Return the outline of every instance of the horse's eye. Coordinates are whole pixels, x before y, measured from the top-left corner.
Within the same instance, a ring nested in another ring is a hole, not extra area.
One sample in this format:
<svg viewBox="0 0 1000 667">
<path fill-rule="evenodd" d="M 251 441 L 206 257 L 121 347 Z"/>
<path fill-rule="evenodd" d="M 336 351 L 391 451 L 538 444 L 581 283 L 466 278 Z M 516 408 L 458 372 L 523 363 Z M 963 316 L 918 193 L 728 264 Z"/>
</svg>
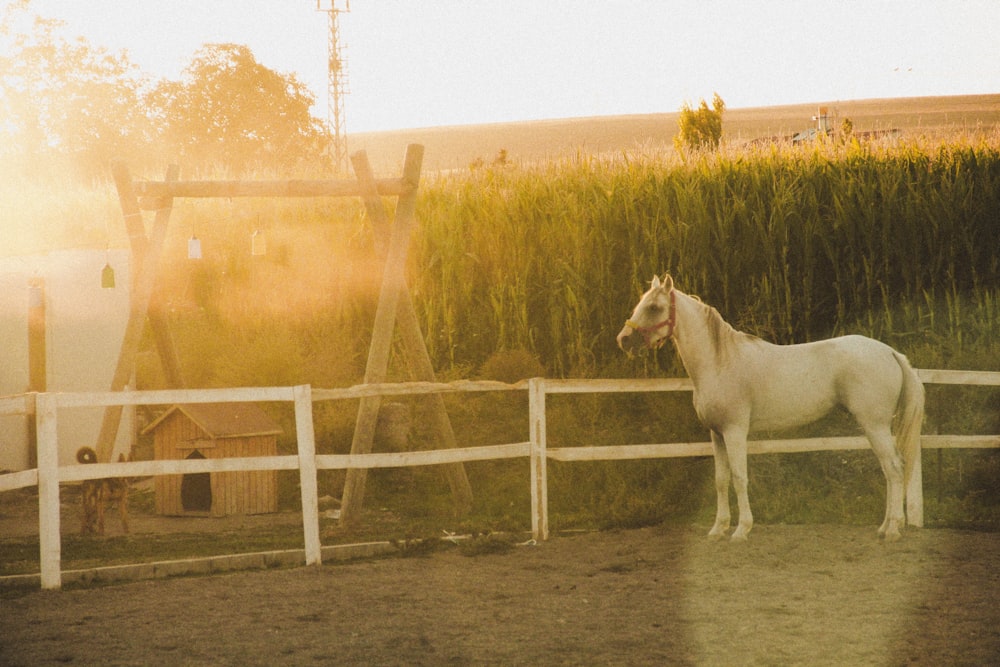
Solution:
<svg viewBox="0 0 1000 667">
<path fill-rule="evenodd" d="M 663 307 L 658 304 L 654 303 L 647 306 L 647 311 L 651 314 L 657 314 L 663 311 Z"/>
</svg>

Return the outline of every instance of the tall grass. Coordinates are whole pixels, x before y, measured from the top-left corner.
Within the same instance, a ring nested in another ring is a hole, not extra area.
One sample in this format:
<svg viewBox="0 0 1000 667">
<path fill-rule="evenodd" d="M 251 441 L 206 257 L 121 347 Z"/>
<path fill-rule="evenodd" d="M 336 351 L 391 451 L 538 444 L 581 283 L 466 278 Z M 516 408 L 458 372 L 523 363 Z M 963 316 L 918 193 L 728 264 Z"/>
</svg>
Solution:
<svg viewBox="0 0 1000 667">
<path fill-rule="evenodd" d="M 595 157 L 587 154 L 535 164 L 510 164 L 425 176 L 418 205 L 419 223 L 411 252 L 409 278 L 427 341 L 437 368 L 475 371 L 498 350 L 528 350 L 554 375 L 620 374 L 624 370 L 612 339 L 651 275 L 671 271 L 680 287 L 717 307 L 734 326 L 779 342 L 803 341 L 851 331 L 867 333 L 929 356 L 937 346 L 960 350 L 976 340 L 996 351 L 981 333 L 995 330 L 1000 289 L 1000 214 L 1000 136 L 973 139 L 732 149 L 684 156 L 647 150 Z M 179 200 L 175 205 L 160 286 L 179 331 L 183 357 L 205 365 L 188 371 L 199 382 L 261 382 L 253 373 L 281 362 L 265 358 L 238 373 L 244 355 L 225 363 L 223 351 L 269 339 L 259 333 L 277 321 L 286 330 L 272 337 L 296 348 L 286 355 L 290 363 L 332 348 L 341 368 L 329 380 L 361 375 L 380 276 L 369 229 L 358 201 L 252 200 Z M 2 190 L 10 233 L 4 252 L 29 252 L 56 247 L 126 246 L 112 186 L 59 188 L 59 197 L 23 183 Z M 250 257 L 250 232 L 262 228 L 269 245 L 267 257 Z M 187 260 L 185 244 L 192 234 L 203 240 L 204 260 Z M 312 378 L 325 379 L 313 363 L 294 363 Z M 659 362 L 671 365 L 668 349 Z"/>
<path fill-rule="evenodd" d="M 543 165 L 491 168 L 438 178 L 426 185 L 420 208 L 421 229 L 413 260 L 413 275 L 432 348 L 440 363 L 477 363 L 499 348 L 523 348 L 535 352 L 555 374 L 587 374 L 610 364 L 614 335 L 651 275 L 671 270 L 681 287 L 715 305 L 735 326 L 780 342 L 804 341 L 860 328 L 877 335 L 888 334 L 897 307 L 921 310 L 926 303 L 993 298 L 1000 287 L 1000 256 L 996 251 L 1000 205 L 1000 151 L 994 141 L 960 144 L 901 143 L 832 145 L 695 154 L 686 158 L 619 156 L 603 159 L 586 156 Z"/>
</svg>

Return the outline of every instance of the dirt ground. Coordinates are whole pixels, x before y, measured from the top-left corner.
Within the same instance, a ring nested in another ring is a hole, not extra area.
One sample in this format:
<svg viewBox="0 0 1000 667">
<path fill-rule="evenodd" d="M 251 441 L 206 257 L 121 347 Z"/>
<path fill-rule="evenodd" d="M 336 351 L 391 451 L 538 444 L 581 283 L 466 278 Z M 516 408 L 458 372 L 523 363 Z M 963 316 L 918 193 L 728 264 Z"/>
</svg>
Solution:
<svg viewBox="0 0 1000 667">
<path fill-rule="evenodd" d="M 32 593 L 0 602 L 0 664 L 200 665 L 347 664 L 411 665 L 524 664 L 730 665 L 749 664 L 980 665 L 1000 662 L 1000 534 L 944 530 L 909 530 L 900 543 L 884 544 L 875 537 L 875 527 L 757 525 L 748 544 L 710 543 L 704 536 L 706 527 L 663 527 L 556 537 L 536 546 L 519 546 L 506 553 L 467 557 L 453 547 L 421 557 L 397 557 L 333 565 L 138 582 L 99 588 Z"/>
</svg>

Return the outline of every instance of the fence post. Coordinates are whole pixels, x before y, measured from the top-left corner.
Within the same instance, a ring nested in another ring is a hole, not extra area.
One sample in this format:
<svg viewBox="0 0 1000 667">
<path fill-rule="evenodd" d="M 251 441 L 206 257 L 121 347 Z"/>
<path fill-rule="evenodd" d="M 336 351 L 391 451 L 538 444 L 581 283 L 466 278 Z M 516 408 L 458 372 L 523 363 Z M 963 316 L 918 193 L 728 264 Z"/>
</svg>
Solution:
<svg viewBox="0 0 1000 667">
<path fill-rule="evenodd" d="M 321 546 L 319 532 L 318 497 L 317 470 L 315 455 L 315 439 L 312 409 L 311 385 L 297 385 L 293 390 L 298 451 L 305 554 L 305 561 L 307 565 L 321 564 Z"/>
<path fill-rule="evenodd" d="M 42 589 L 61 589 L 61 550 L 58 451 L 57 438 L 57 407 L 55 394 L 41 393 L 36 396 L 37 467 L 38 473 L 40 563 L 40 581 Z"/>
<path fill-rule="evenodd" d="M 528 381 L 530 434 L 530 473 L 533 537 L 537 540 L 547 540 L 549 532 L 548 523 L 547 484 L 546 424 L 545 415 L 545 390 L 543 378 L 533 378 Z"/>
<path fill-rule="evenodd" d="M 923 527 L 924 521 L 923 485 L 922 478 L 922 444 L 916 450 L 909 487 L 904 490 L 906 499 L 906 515 L 908 524 L 917 527 Z"/>
</svg>

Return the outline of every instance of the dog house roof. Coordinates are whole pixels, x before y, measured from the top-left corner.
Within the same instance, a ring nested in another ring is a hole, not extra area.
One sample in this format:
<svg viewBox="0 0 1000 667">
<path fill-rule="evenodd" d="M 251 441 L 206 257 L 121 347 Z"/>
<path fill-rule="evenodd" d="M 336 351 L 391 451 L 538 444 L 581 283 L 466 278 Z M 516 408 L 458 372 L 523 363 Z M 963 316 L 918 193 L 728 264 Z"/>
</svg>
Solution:
<svg viewBox="0 0 1000 667">
<path fill-rule="evenodd" d="M 143 434 L 150 433 L 174 412 L 180 412 L 193 422 L 212 439 L 273 435 L 282 434 L 282 429 L 257 405 L 246 403 L 201 403 L 199 404 L 177 404 L 172 406 L 143 430 Z"/>
</svg>

